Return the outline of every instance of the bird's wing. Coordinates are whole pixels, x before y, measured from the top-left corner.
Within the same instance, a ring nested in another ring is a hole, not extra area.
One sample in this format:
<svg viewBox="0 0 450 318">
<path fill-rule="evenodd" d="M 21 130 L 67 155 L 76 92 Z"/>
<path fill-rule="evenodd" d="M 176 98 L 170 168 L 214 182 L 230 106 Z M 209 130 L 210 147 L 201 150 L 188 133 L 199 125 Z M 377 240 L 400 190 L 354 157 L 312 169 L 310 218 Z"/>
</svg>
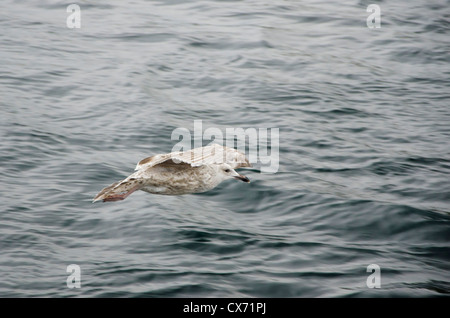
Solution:
<svg viewBox="0 0 450 318">
<path fill-rule="evenodd" d="M 149 168 L 170 160 L 176 163 L 182 162 L 189 164 L 193 167 L 211 164 L 216 164 L 227 163 L 234 169 L 245 167 L 251 167 L 249 161 L 244 154 L 235 149 L 214 144 L 209 146 L 198 148 L 183 152 L 174 152 L 167 154 L 161 154 L 146 158 L 140 161 L 136 166 L 136 170 L 143 168 Z"/>
<path fill-rule="evenodd" d="M 145 167 L 146 168 L 154 166 L 164 162 L 170 159 L 170 154 L 159 154 L 149 157 L 143 159 L 137 163 L 135 170 L 138 170 Z"/>
</svg>

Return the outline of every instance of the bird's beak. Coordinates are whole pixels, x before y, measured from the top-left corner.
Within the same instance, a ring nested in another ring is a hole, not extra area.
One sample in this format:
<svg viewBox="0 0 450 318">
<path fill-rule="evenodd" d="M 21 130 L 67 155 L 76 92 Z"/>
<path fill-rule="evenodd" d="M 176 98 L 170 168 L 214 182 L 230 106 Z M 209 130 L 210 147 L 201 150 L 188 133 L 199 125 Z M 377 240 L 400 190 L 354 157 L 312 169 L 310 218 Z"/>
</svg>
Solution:
<svg viewBox="0 0 450 318">
<path fill-rule="evenodd" d="M 235 179 L 240 180 L 247 183 L 250 183 L 250 181 L 247 177 L 242 175 L 239 175 L 234 177 Z"/>
</svg>

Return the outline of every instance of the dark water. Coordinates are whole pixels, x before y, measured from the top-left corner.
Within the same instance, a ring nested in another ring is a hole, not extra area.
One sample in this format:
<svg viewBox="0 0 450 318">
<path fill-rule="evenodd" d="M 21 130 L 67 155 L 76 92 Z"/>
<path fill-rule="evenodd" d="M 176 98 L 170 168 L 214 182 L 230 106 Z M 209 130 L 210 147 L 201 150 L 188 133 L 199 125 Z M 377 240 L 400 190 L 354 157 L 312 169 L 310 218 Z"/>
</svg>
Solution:
<svg viewBox="0 0 450 318">
<path fill-rule="evenodd" d="M 450 292 L 450 216 L 449 1 L 416 1 L 374 2 L 381 6 L 381 29 L 369 29 L 366 24 L 368 1 L 109 1 L 100 5 L 81 0 L 81 29 L 70 29 L 66 27 L 67 1 L 1 1 L 0 6 L 0 179 L 0 296 L 42 297 L 179 297 L 184 296 L 321 297 L 447 296 Z M 225 182 L 209 193 L 176 197 L 160 196 L 137 192 L 123 202 L 91 204 L 91 199 L 101 188 L 130 174 L 138 160 L 154 154 L 170 152 L 175 143 L 170 135 L 177 126 L 193 130 L 194 120 L 202 120 L 204 127 L 272 127 L 280 129 L 280 166 L 276 174 L 261 174 L 256 167 L 245 172 L 253 183 Z M 68 264 L 78 264 L 81 269 L 81 289 L 69 289 L 66 284 Z M 371 289 L 366 286 L 368 264 L 378 264 L 381 269 L 381 289 Z"/>
</svg>

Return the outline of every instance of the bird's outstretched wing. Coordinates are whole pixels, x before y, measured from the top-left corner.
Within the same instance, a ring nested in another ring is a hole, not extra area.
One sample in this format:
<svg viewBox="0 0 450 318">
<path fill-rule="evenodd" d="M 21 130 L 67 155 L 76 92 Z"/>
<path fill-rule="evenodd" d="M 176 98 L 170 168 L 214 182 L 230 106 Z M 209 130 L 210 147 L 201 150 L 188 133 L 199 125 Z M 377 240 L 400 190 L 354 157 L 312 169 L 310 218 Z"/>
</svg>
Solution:
<svg viewBox="0 0 450 318">
<path fill-rule="evenodd" d="M 217 144 L 214 144 L 209 146 L 197 148 L 183 152 L 174 152 L 167 154 L 160 154 L 143 159 L 136 166 L 135 170 L 152 167 L 170 160 L 176 163 L 180 163 L 181 162 L 189 164 L 193 167 L 211 164 L 216 164 L 227 163 L 234 169 L 245 167 L 251 167 L 251 164 L 244 154 L 235 149 L 224 146 L 221 146 Z"/>
</svg>

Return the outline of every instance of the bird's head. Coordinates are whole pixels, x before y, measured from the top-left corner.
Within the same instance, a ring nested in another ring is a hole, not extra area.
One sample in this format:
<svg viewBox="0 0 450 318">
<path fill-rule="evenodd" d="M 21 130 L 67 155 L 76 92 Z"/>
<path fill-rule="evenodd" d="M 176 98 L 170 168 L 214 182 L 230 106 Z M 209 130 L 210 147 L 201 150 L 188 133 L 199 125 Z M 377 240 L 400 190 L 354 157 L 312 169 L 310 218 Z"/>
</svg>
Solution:
<svg viewBox="0 0 450 318">
<path fill-rule="evenodd" d="M 243 182 L 250 183 L 250 180 L 245 176 L 241 175 L 234 170 L 229 164 L 224 163 L 220 165 L 219 164 L 218 170 L 219 168 L 219 173 L 223 175 L 224 179 L 231 178 L 232 178 L 243 181 Z"/>
</svg>

